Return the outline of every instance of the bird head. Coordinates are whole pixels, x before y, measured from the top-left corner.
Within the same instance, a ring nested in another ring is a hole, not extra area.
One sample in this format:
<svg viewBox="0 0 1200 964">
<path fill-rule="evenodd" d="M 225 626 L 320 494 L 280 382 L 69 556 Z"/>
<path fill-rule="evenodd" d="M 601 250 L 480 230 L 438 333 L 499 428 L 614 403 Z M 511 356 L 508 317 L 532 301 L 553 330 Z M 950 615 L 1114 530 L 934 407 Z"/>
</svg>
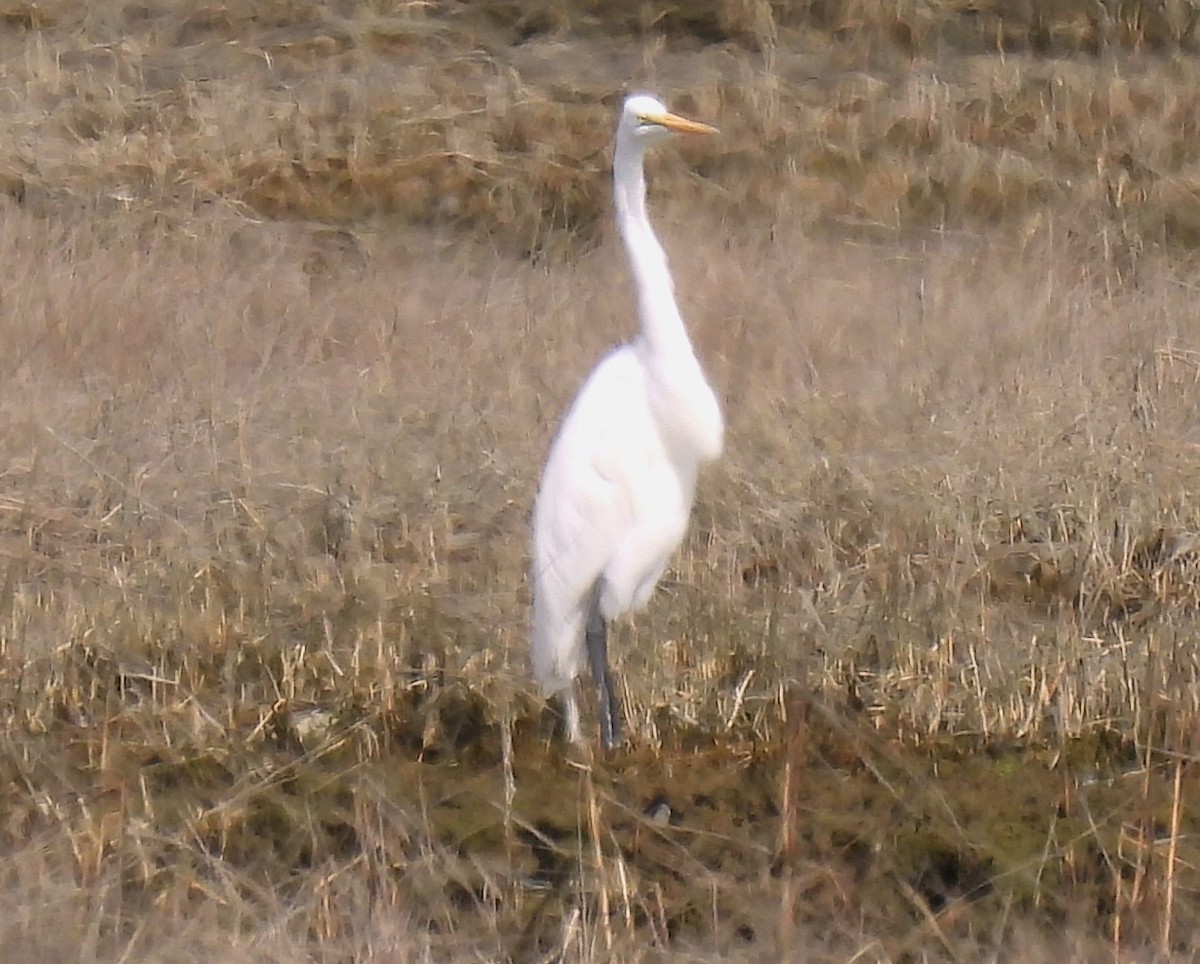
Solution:
<svg viewBox="0 0 1200 964">
<path fill-rule="evenodd" d="M 664 139 L 673 134 L 716 134 L 718 129 L 709 125 L 688 119 L 670 112 L 656 97 L 644 94 L 637 94 L 625 99 L 620 125 L 638 142 L 646 146 Z"/>
</svg>

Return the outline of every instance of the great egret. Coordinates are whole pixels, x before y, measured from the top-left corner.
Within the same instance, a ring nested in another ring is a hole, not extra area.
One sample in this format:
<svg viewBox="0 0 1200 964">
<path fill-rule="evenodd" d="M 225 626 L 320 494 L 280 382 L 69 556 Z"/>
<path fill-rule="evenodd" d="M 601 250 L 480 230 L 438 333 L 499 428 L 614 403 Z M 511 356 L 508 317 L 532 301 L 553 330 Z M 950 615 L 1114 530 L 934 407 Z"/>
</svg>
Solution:
<svg viewBox="0 0 1200 964">
<path fill-rule="evenodd" d="M 667 259 L 647 217 L 643 162 L 646 149 L 673 134 L 713 134 L 716 128 L 675 115 L 654 97 L 636 94 L 625 101 L 616 132 L 614 159 L 614 198 L 618 225 L 633 274 L 641 332 L 633 341 L 614 350 L 597 365 L 576 397 L 549 452 L 534 512 L 532 670 L 546 695 L 561 694 L 569 739 L 583 742 L 573 683 L 587 658 L 600 693 L 601 737 L 606 749 L 620 741 L 619 712 L 608 667 L 607 621 L 645 605 L 686 530 L 699 465 L 716 459 L 722 451 L 724 428 L 720 405 L 696 357 L 676 302 Z"/>
</svg>

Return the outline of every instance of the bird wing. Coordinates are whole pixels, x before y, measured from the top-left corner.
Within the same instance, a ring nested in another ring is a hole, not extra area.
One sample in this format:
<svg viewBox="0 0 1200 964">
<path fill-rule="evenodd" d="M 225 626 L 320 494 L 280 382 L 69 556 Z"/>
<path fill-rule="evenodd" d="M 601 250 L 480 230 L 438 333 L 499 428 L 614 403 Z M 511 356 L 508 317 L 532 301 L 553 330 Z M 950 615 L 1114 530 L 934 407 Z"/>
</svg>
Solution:
<svg viewBox="0 0 1200 964">
<path fill-rule="evenodd" d="M 556 579 L 579 595 L 588 592 L 620 537 L 633 521 L 635 510 L 633 481 L 646 444 L 640 437 L 649 431 L 643 372 L 629 348 L 621 348 L 604 359 L 587 380 L 565 418 L 547 460 L 538 499 L 535 523 L 538 564 L 556 573 Z"/>
<path fill-rule="evenodd" d="M 548 456 L 537 501 L 534 520 L 534 575 L 535 613 L 533 659 L 542 683 L 565 682 L 577 672 L 583 660 L 581 633 L 594 586 L 638 512 L 636 480 L 657 441 L 648 415 L 643 371 L 629 346 L 612 353 L 594 369 L 566 416 Z"/>
</svg>

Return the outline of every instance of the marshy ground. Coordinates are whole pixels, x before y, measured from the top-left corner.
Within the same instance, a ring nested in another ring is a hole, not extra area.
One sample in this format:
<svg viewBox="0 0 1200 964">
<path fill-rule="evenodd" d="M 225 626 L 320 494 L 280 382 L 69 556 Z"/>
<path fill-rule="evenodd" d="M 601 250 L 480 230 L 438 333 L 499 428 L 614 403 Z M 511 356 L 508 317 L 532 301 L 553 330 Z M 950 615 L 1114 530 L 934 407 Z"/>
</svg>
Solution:
<svg viewBox="0 0 1200 964">
<path fill-rule="evenodd" d="M 13 960 L 264 961 L 538 960 L 1193 960 L 1200 913 L 1196 751 L 1200 619 L 1199 396 L 1200 82 L 1190 4 L 338 3 L 151 3 L 1 3 L 0 302 L 0 940 Z M 628 747 L 596 757 L 564 748 L 526 673 L 528 518 L 541 461 L 566 403 L 601 353 L 634 330 L 624 264 L 608 223 L 607 155 L 616 104 L 627 85 L 653 87 L 673 106 L 722 127 L 722 138 L 665 151 L 652 162 L 652 203 L 694 339 L 728 412 L 728 454 L 702 478 L 690 537 L 647 612 L 617 628 L 612 648 L 629 723 Z"/>
</svg>

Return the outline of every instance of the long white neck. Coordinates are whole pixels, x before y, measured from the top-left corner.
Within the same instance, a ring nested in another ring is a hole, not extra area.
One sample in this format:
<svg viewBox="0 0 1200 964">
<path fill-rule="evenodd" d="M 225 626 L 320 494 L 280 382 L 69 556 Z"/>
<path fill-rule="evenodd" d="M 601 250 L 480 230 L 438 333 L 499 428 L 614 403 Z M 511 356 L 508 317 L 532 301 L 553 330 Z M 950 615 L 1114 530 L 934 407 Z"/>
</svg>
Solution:
<svg viewBox="0 0 1200 964">
<path fill-rule="evenodd" d="M 644 150 L 622 126 L 617 135 L 614 158 L 614 194 L 618 226 L 626 248 L 636 288 L 643 341 L 651 353 L 669 355 L 692 354 L 692 347 L 674 296 L 674 288 L 665 253 L 654 232 L 646 213 L 646 187 L 644 173 Z"/>
</svg>

